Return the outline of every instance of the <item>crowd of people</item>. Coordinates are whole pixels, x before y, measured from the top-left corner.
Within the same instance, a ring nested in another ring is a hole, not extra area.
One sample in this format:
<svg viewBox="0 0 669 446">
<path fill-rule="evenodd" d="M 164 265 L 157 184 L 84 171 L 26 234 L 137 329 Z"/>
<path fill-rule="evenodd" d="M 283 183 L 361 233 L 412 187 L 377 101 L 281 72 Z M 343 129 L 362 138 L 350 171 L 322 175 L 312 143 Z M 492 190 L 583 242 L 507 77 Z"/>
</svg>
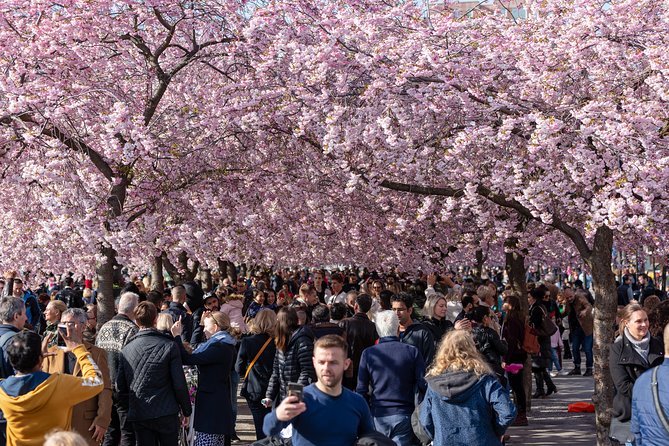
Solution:
<svg viewBox="0 0 669 446">
<path fill-rule="evenodd" d="M 458 444 L 503 445 L 509 425 L 528 425 L 524 374 L 534 374 L 534 398 L 546 398 L 559 391 L 552 379 L 558 374 L 591 376 L 593 372 L 593 297 L 580 281 L 556 285 L 553 274 L 546 275 L 538 282 L 528 282 L 528 318 L 522 316 L 520 295 L 502 284 L 500 275 L 481 279 L 454 273 L 409 276 L 397 273 L 313 270 L 261 272 L 238 278 L 218 277 L 212 284 L 192 281 L 177 285 L 167 282 L 164 292 L 152 290 L 147 277 L 131 279 L 119 291 L 114 318 L 97 325 L 95 282 L 50 276 L 31 291 L 15 273 L 5 273 L 0 311 L 0 371 L 5 379 L 0 385 L 0 408 L 5 415 L 7 444 L 41 444 L 53 428 L 74 431 L 89 445 L 229 445 L 239 439 L 236 432 L 238 394 L 247 401 L 259 444 L 332 445 L 350 444 L 445 445 Z M 644 371 L 662 362 L 663 341 L 651 335 L 652 328 L 667 325 L 666 306 L 648 295 L 640 305 L 631 294 L 631 302 L 621 309 L 619 335 L 611 350 L 611 372 L 616 388 L 612 435 L 625 443 L 649 429 L 633 420 L 633 386 Z M 626 277 L 619 289 L 619 303 L 629 296 Z M 573 370 L 562 370 L 562 359 L 573 357 Z M 59 404 L 58 417 L 45 415 Z M 65 403 L 60 399 L 61 392 L 72 396 Z M 26 429 L 37 421 L 41 429 Z M 585 357 L 585 368 L 581 368 L 581 351 Z"/>
</svg>

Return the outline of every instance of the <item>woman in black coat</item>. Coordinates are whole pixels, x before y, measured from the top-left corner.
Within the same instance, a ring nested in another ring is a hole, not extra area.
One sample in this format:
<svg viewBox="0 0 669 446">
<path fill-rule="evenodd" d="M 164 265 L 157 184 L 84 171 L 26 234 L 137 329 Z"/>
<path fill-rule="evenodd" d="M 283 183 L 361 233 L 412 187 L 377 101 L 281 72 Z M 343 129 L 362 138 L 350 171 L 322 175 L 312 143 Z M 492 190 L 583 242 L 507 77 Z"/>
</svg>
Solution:
<svg viewBox="0 0 669 446">
<path fill-rule="evenodd" d="M 263 431 L 263 419 L 271 410 L 262 405 L 261 401 L 265 396 L 273 370 L 273 366 L 276 349 L 273 337 L 275 332 L 277 317 L 275 312 L 270 309 L 262 309 L 250 324 L 251 335 L 246 337 L 242 338 L 236 363 L 235 370 L 243 380 L 242 388 L 240 393 L 246 400 L 252 415 L 255 427 L 257 440 L 265 438 Z M 256 356 L 257 360 L 253 362 Z"/>
<path fill-rule="evenodd" d="M 520 298 L 516 295 L 507 295 L 504 298 L 503 310 L 507 314 L 502 326 L 502 338 L 506 341 L 508 348 L 504 361 L 507 364 L 525 364 L 527 358 L 527 354 L 523 348 L 525 324 L 520 312 Z M 508 373 L 508 381 L 513 391 L 518 413 L 513 425 L 520 426 L 524 426 L 528 424 L 526 413 L 526 395 L 524 387 L 524 381 L 525 371 L 524 368 L 516 373 Z"/>
<path fill-rule="evenodd" d="M 547 370 L 548 365 L 551 358 L 551 345 L 550 336 L 537 336 L 540 349 L 539 353 L 532 356 L 532 371 L 535 377 L 536 389 L 533 398 L 543 398 L 557 392 L 557 389 L 550 376 Z M 543 319 L 548 315 L 547 310 L 543 304 L 543 299 L 546 291 L 541 288 L 535 288 L 528 294 L 529 310 L 529 324 L 532 328 L 537 329 L 541 327 Z M 547 387 L 544 391 L 544 382 Z"/>
<path fill-rule="evenodd" d="M 272 375 L 266 393 L 265 407 L 270 407 L 272 402 L 280 403 L 287 395 L 287 386 L 289 382 L 295 382 L 305 386 L 315 381 L 316 377 L 312 359 L 314 339 L 313 334 L 307 326 L 299 326 L 297 312 L 294 307 L 282 307 L 277 314 L 277 330 L 275 340 L 277 352 L 274 359 Z"/>
<path fill-rule="evenodd" d="M 650 335 L 648 317 L 642 306 L 633 302 L 622 309 L 618 318 L 620 320 L 619 335 L 611 347 L 609 357 L 609 366 L 615 389 L 612 414 L 620 423 L 618 436 L 628 434 L 631 415 L 632 389 L 637 378 L 645 371 L 662 363 L 664 355 L 663 341 Z M 616 438 L 624 441 L 624 438 Z"/>
<path fill-rule="evenodd" d="M 234 429 L 230 390 L 230 374 L 235 356 L 235 338 L 226 331 L 230 328 L 230 321 L 227 315 L 220 312 L 213 312 L 204 314 L 204 322 L 203 331 L 207 340 L 197 346 L 193 353 L 189 353 L 184 349 L 179 337 L 177 339 L 181 352 L 182 362 L 186 365 L 197 365 L 199 372 L 198 386 L 195 401 L 194 427 L 195 433 L 195 446 L 229 446 Z M 172 329 L 172 333 L 175 337 L 180 336 L 182 331 L 181 322 L 177 320 Z"/>
<path fill-rule="evenodd" d="M 445 297 L 439 293 L 434 293 L 427 298 L 423 308 L 423 314 L 424 318 L 422 322 L 430 331 L 434 338 L 435 346 L 437 346 L 447 331 L 449 331 L 454 328 L 454 324 L 446 318 L 447 310 L 447 303 Z"/>
</svg>

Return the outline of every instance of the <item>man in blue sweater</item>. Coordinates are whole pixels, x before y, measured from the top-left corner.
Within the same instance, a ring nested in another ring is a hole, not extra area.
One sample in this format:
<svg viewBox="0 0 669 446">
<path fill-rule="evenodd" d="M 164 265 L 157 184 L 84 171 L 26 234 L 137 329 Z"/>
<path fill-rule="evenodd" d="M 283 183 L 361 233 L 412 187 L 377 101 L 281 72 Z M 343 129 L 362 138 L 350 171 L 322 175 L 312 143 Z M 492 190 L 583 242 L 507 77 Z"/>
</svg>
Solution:
<svg viewBox="0 0 669 446">
<path fill-rule="evenodd" d="M 631 431 L 635 438 L 635 446 L 665 445 L 669 444 L 669 432 L 661 419 L 669 417 L 669 368 L 669 324 L 663 331 L 665 358 L 662 364 L 646 371 L 635 381 L 632 393 L 632 408 Z M 657 389 L 657 403 L 663 414 L 659 414 L 653 393 L 653 389 Z M 652 379 L 655 372 L 655 380 Z"/>
<path fill-rule="evenodd" d="M 358 438 L 374 433 L 374 427 L 369 409 L 363 398 L 342 386 L 343 371 L 349 366 L 351 361 L 347 357 L 348 349 L 344 339 L 336 335 L 325 335 L 315 342 L 313 362 L 319 381 L 304 388 L 302 402 L 294 395 L 287 396 L 264 420 L 263 429 L 266 435 L 271 436 L 279 434 L 288 424 L 292 424 L 292 445 L 297 446 L 331 446 L 354 445 Z"/>
<path fill-rule="evenodd" d="M 425 373 L 425 364 L 422 356 L 416 347 L 399 342 L 399 319 L 393 310 L 379 312 L 376 316 L 375 323 L 379 338 L 379 343 L 363 351 L 360 363 L 356 392 L 363 396 L 369 402 L 377 431 L 389 437 L 398 445 L 411 445 L 413 441 L 413 432 L 411 424 L 411 416 L 414 410 L 416 396 L 420 402 L 426 390 Z"/>
</svg>

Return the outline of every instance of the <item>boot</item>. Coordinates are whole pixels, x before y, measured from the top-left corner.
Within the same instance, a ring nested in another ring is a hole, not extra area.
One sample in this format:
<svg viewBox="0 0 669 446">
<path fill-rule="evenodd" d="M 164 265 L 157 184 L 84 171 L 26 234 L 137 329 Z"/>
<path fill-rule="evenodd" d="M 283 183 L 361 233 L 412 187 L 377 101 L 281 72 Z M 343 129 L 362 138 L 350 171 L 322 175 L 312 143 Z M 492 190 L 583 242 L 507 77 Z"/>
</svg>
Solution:
<svg viewBox="0 0 669 446">
<path fill-rule="evenodd" d="M 580 367 L 576 367 L 566 375 L 571 376 L 579 376 L 581 375 L 581 371 Z"/>
<path fill-rule="evenodd" d="M 512 426 L 528 426 L 528 420 L 525 412 L 519 412 L 516 417 L 513 423 L 512 422 Z"/>
<path fill-rule="evenodd" d="M 585 373 L 584 371 L 583 376 L 593 376 L 593 369 L 591 368 L 586 368 Z"/>
<path fill-rule="evenodd" d="M 550 376 L 550 374 L 544 369 L 542 373 L 542 377 L 546 385 L 546 396 L 549 396 L 554 393 L 557 393 L 558 391 Z"/>
<path fill-rule="evenodd" d="M 570 348 L 570 344 L 568 340 L 566 340 L 562 343 L 564 344 L 563 355 L 563 359 L 572 359 L 572 353 Z"/>
<path fill-rule="evenodd" d="M 536 386 L 536 390 L 534 394 L 533 393 L 532 398 L 544 398 L 545 396 L 544 386 L 544 382 L 540 372 L 534 372 L 535 382 Z"/>
</svg>

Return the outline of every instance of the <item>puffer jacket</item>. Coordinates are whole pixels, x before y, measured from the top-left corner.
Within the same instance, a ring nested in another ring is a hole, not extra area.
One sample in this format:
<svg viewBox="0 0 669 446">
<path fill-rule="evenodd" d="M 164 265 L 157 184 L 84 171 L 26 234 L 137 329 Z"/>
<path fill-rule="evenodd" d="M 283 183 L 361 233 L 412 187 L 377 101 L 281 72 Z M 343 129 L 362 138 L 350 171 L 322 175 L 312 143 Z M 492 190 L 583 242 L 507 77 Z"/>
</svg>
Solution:
<svg viewBox="0 0 669 446">
<path fill-rule="evenodd" d="M 247 325 L 244 320 L 244 318 L 242 313 L 243 303 L 241 300 L 230 300 L 230 301 L 221 306 L 221 311 L 229 316 L 230 320 L 231 326 L 240 330 L 241 333 L 247 333 L 248 329 Z"/>
<path fill-rule="evenodd" d="M 648 363 L 637 353 L 626 335 L 621 336 L 623 337 L 618 337 L 610 348 L 609 357 L 609 367 L 615 389 L 612 410 L 612 415 L 623 422 L 630 420 L 632 414 L 631 409 L 631 404 L 634 384 L 641 374 L 650 368 L 662 364 L 664 356 L 664 350 L 662 341 L 651 336 L 649 347 Z"/>
<path fill-rule="evenodd" d="M 428 436 L 432 439 L 435 446 L 501 446 L 501 437 L 516 417 L 516 407 L 510 399 L 508 391 L 491 375 L 478 376 L 469 371 L 450 371 L 437 376 L 427 378 L 428 390 L 419 410 L 419 420 Z"/>
<path fill-rule="evenodd" d="M 667 432 L 658 415 L 653 399 L 652 370 L 648 370 L 641 375 L 636 381 L 634 385 L 632 404 L 632 408 L 631 431 L 634 436 L 636 446 L 649 446 L 666 444 L 667 440 Z M 669 358 L 663 360 L 663 363 L 657 368 L 657 388 L 659 401 L 662 409 L 665 414 L 669 413 L 669 368 Z"/>
<path fill-rule="evenodd" d="M 121 405 L 128 408 L 128 420 L 133 421 L 148 420 L 170 415 L 178 414 L 180 410 L 186 416 L 190 416 L 192 409 L 190 401 L 179 349 L 173 338 L 154 329 L 142 329 L 134 336 L 122 350 L 116 380 L 116 387 L 121 399 Z"/>
<path fill-rule="evenodd" d="M 285 352 L 277 348 L 273 366 L 273 370 L 267 390 L 266 397 L 275 402 L 279 402 L 287 396 L 287 386 L 289 382 L 296 382 L 305 386 L 315 381 L 316 377 L 312 359 L 313 351 L 314 337 L 308 327 L 304 326 L 299 328 L 292 334 Z"/>
</svg>

